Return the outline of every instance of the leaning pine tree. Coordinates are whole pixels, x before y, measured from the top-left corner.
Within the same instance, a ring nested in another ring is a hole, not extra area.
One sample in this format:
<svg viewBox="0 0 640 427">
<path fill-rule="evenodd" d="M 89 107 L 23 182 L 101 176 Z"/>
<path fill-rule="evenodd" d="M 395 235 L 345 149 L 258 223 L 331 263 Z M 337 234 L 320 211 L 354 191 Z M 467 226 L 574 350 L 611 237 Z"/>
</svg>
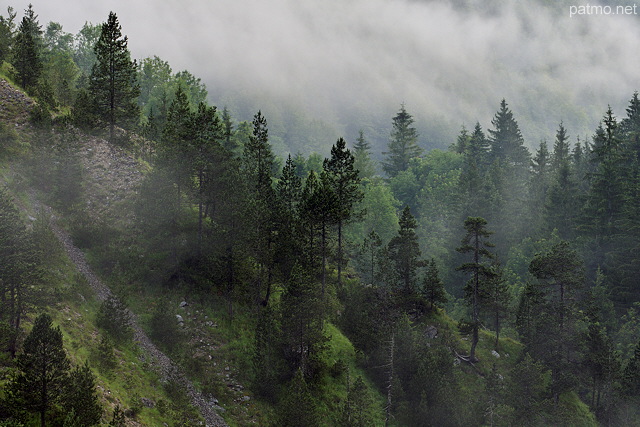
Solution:
<svg viewBox="0 0 640 427">
<path fill-rule="evenodd" d="M 139 114 L 139 108 L 137 104 L 137 98 L 139 94 L 139 87 L 136 82 L 136 62 L 131 60 L 131 56 L 127 47 L 128 41 L 126 36 L 122 37 L 121 28 L 115 13 L 110 12 L 107 22 L 102 25 L 100 37 L 95 46 L 96 61 L 91 72 L 89 90 L 93 100 L 96 115 L 106 122 L 109 127 L 109 138 L 113 143 L 116 124 L 125 125 L 136 122 Z"/>
</svg>

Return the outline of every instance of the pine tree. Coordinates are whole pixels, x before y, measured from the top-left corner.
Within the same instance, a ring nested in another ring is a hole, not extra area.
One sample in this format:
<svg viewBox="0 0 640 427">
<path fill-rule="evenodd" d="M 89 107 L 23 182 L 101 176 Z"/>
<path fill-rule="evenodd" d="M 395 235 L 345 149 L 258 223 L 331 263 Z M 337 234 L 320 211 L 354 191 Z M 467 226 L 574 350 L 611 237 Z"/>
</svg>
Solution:
<svg viewBox="0 0 640 427">
<path fill-rule="evenodd" d="M 400 110 L 393 119 L 391 135 L 391 139 L 388 145 L 388 152 L 382 153 L 387 156 L 386 160 L 382 162 L 382 168 L 390 178 L 392 178 L 409 168 L 409 162 L 412 158 L 419 157 L 422 153 L 422 148 L 417 144 L 418 134 L 416 129 L 412 125 L 414 122 L 412 115 L 406 111 L 403 103 Z"/>
<path fill-rule="evenodd" d="M 621 384 L 623 394 L 630 396 L 640 396 L 640 342 L 637 343 L 633 356 L 628 361 L 622 373 Z"/>
<path fill-rule="evenodd" d="M 0 62 L 9 59 L 13 46 L 14 41 L 15 21 L 16 13 L 10 5 L 7 9 L 7 17 L 0 16 Z"/>
<path fill-rule="evenodd" d="M 485 311 L 493 321 L 495 333 L 494 349 L 498 352 L 499 344 L 500 332 L 503 320 L 508 317 L 511 299 L 509 285 L 504 275 L 504 270 L 497 261 L 492 267 L 493 273 L 487 282 L 482 296 Z"/>
<path fill-rule="evenodd" d="M 359 215 L 354 215 L 355 206 L 361 201 L 364 195 L 360 185 L 360 178 L 357 170 L 354 166 L 355 159 L 352 153 L 346 147 L 345 139 L 341 138 L 332 146 L 331 153 L 331 157 L 323 162 L 323 168 L 326 172 L 336 198 L 335 220 L 337 225 L 338 251 L 337 255 L 338 279 L 338 284 L 341 284 L 343 257 L 343 227 L 351 220 Z"/>
<path fill-rule="evenodd" d="M 22 327 L 22 320 L 27 310 L 29 301 L 33 299 L 42 281 L 42 272 L 37 262 L 37 253 L 31 236 L 27 231 L 21 220 L 17 209 L 6 189 L 0 188 L 0 263 L 3 267 L 0 271 L 0 323 L 8 324 L 7 348 L 2 349 L 8 351 L 10 357 L 15 357 L 17 349 L 18 337 Z"/>
<path fill-rule="evenodd" d="M 466 234 L 462 241 L 462 246 L 456 249 L 462 254 L 472 253 L 472 261 L 461 265 L 456 269 L 466 272 L 471 273 L 471 279 L 467 285 L 465 294 L 469 304 L 472 308 L 472 317 L 471 321 L 472 335 L 471 347 L 469 358 L 470 362 L 476 362 L 475 349 L 478 343 L 479 337 L 480 318 L 479 318 L 482 288 L 485 284 L 487 280 L 493 278 L 494 274 L 490 267 L 483 263 L 483 259 L 491 260 L 496 256 L 488 249 L 495 246 L 487 240 L 493 233 L 486 228 L 487 222 L 485 219 L 478 217 L 468 217 L 464 223 Z"/>
<path fill-rule="evenodd" d="M 16 70 L 20 83 L 23 88 L 31 90 L 36 87 L 43 69 L 42 52 L 43 43 L 42 38 L 42 28 L 38 21 L 35 13 L 30 3 L 18 28 L 13 48 L 13 58 L 12 63 Z"/>
<path fill-rule="evenodd" d="M 268 304 L 271 295 L 275 242 L 274 234 L 276 227 L 275 219 L 277 210 L 275 193 L 272 183 L 274 176 L 275 159 L 269 143 L 267 122 L 260 110 L 253 118 L 253 133 L 244 147 L 242 159 L 242 172 L 245 177 L 247 192 L 245 214 L 251 228 L 248 234 L 250 249 L 258 264 L 257 293 L 261 294 L 264 290 L 263 304 Z"/>
<path fill-rule="evenodd" d="M 89 426 L 98 424 L 101 418 L 103 410 L 99 403 L 99 400 L 96 391 L 95 376 L 86 362 L 83 366 L 79 366 L 72 370 L 68 379 L 68 384 L 63 394 L 64 398 L 63 406 L 67 412 L 73 412 L 83 425 Z"/>
<path fill-rule="evenodd" d="M 113 142 L 115 138 L 115 125 L 125 126 L 131 123 L 137 123 L 139 111 L 137 100 L 140 91 L 137 82 L 137 66 L 135 61 L 131 61 L 127 36 L 122 37 L 121 28 L 115 13 L 110 12 L 107 22 L 102 25 L 100 37 L 95 46 L 96 61 L 91 72 L 89 89 L 94 101 L 94 107 L 97 115 L 109 125 L 109 140 Z"/>
<path fill-rule="evenodd" d="M 415 231 L 417 223 L 408 206 L 403 209 L 400 217 L 398 234 L 388 243 L 389 258 L 393 261 L 395 272 L 399 281 L 399 285 L 406 296 L 412 296 L 415 292 L 416 278 L 417 270 L 422 264 L 420 259 L 421 253 L 417 236 Z"/>
<path fill-rule="evenodd" d="M 302 180 L 296 173 L 296 167 L 290 155 L 289 155 L 282 170 L 281 176 L 275 187 L 275 192 L 277 200 L 278 214 L 277 212 L 278 232 L 276 238 L 277 241 L 276 260 L 280 267 L 283 277 L 288 278 L 294 264 L 299 257 L 302 249 L 302 240 L 299 235 L 302 226 L 300 217 L 302 206 Z"/>
<path fill-rule="evenodd" d="M 294 370 L 299 370 L 308 378 L 313 376 L 319 368 L 318 363 L 320 363 L 319 354 L 325 349 L 328 338 L 324 332 L 324 310 L 322 296 L 312 279 L 298 263 L 293 269 L 291 275 L 281 299 L 282 333 L 286 359 Z"/>
<path fill-rule="evenodd" d="M 67 379 L 70 366 L 63 347 L 62 333 L 58 327 L 53 328 L 51 317 L 45 313 L 37 317 L 34 323 L 34 327 L 24 341 L 23 351 L 18 357 L 16 363 L 19 373 L 10 384 L 8 390 L 10 394 L 10 399 L 17 405 L 28 411 L 40 413 L 40 426 L 45 427 L 46 414 L 51 408 L 54 403 L 58 402 L 63 394 Z"/>
<path fill-rule="evenodd" d="M 311 393 L 302 370 L 298 369 L 288 385 L 287 390 L 279 406 L 279 420 L 278 425 L 284 427 L 312 427 L 319 426 L 321 421 L 316 402 Z"/>
<path fill-rule="evenodd" d="M 436 263 L 435 259 L 431 258 L 427 264 L 422 287 L 422 295 L 430 304 L 430 309 L 436 307 L 440 307 L 447 302 L 446 292 L 442 281 L 439 276 L 439 272 Z"/>
<path fill-rule="evenodd" d="M 96 325 L 104 330 L 115 340 L 119 342 L 123 342 L 131 338 L 132 334 L 131 321 L 129 312 L 125 304 L 113 295 L 109 295 L 106 300 L 101 303 L 96 318 Z"/>
</svg>

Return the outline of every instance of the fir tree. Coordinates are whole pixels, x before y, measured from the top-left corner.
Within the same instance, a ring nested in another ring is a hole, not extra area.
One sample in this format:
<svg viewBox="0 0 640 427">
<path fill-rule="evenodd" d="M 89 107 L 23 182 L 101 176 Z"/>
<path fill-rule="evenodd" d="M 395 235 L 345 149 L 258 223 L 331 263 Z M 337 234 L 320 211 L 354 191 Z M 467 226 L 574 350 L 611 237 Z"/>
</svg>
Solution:
<svg viewBox="0 0 640 427">
<path fill-rule="evenodd" d="M 430 309 L 436 307 L 440 307 L 447 302 L 446 292 L 442 281 L 439 276 L 439 272 L 436 264 L 435 259 L 431 258 L 427 263 L 422 288 L 422 295 L 430 304 Z"/>
<path fill-rule="evenodd" d="M 414 294 L 415 290 L 417 269 L 423 264 L 420 259 L 421 253 L 417 236 L 415 231 L 417 223 L 408 206 L 403 209 L 400 217 L 398 234 L 389 242 L 388 247 L 389 257 L 393 262 L 396 275 L 399 281 L 399 285 L 406 296 Z"/>
<path fill-rule="evenodd" d="M 360 129 L 359 135 L 354 145 L 353 155 L 354 157 L 354 169 L 358 171 L 359 177 L 362 179 L 370 179 L 376 174 L 375 166 L 370 154 L 371 146 L 364 136 L 364 132 Z"/>
<path fill-rule="evenodd" d="M 388 152 L 382 153 L 387 156 L 386 160 L 382 162 L 382 168 L 391 179 L 409 168 L 409 161 L 415 157 L 419 157 L 422 153 L 422 149 L 417 145 L 418 134 L 416 130 L 412 125 L 414 122 L 412 115 L 406 111 L 403 103 L 400 110 L 393 119 L 391 135 L 391 139 L 388 145 Z"/>
<path fill-rule="evenodd" d="M 43 69 L 42 52 L 42 29 L 37 20 L 37 17 L 30 3 L 18 28 L 13 49 L 13 64 L 16 70 L 20 83 L 23 88 L 31 90 L 35 88 L 37 84 Z"/>
<path fill-rule="evenodd" d="M 126 126 L 130 123 L 137 123 L 139 111 L 137 100 L 139 93 L 139 88 L 136 81 L 137 67 L 135 61 L 131 61 L 127 36 L 122 37 L 121 28 L 115 13 L 110 12 L 107 22 L 102 25 L 100 37 L 95 46 L 96 61 L 91 72 L 89 89 L 94 101 L 94 107 L 97 115 L 109 125 L 109 139 L 113 142 L 115 138 L 115 129 L 116 125 Z"/>
</svg>

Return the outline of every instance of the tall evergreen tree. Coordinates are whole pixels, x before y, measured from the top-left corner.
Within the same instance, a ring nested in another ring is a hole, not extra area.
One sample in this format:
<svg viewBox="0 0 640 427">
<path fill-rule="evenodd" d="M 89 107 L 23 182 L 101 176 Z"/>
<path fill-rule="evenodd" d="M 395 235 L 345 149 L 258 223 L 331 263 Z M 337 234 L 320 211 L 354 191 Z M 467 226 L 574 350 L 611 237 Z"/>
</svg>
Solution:
<svg viewBox="0 0 640 427">
<path fill-rule="evenodd" d="M 337 224 L 337 233 L 338 243 L 337 253 L 338 275 L 338 284 L 341 284 L 343 260 L 343 233 L 344 225 L 354 218 L 354 211 L 355 207 L 362 199 L 364 195 L 360 187 L 360 179 L 358 170 L 354 166 L 355 160 L 353 154 L 346 147 L 345 139 L 341 138 L 332 146 L 331 153 L 331 157 L 323 162 L 323 168 L 327 173 L 330 184 L 333 188 L 336 200 L 335 220 Z"/>
<path fill-rule="evenodd" d="M 570 154 L 569 137 L 562 121 L 561 122 L 556 133 L 555 140 L 553 148 L 553 152 L 550 160 L 552 173 L 557 173 L 563 165 L 569 162 L 570 158 Z"/>
<path fill-rule="evenodd" d="M 131 56 L 127 46 L 129 41 L 126 36 L 122 36 L 121 27 L 115 13 L 110 12 L 107 22 L 102 25 L 100 37 L 95 46 L 96 61 L 91 71 L 89 91 L 92 95 L 96 114 L 107 123 L 109 130 L 109 138 L 113 143 L 115 136 L 115 129 L 116 125 L 126 126 L 130 124 L 137 124 L 139 112 L 137 101 L 140 92 L 137 83 L 137 67 L 136 62 L 131 60 Z"/>
<path fill-rule="evenodd" d="M 391 178 L 408 169 L 410 159 L 421 156 L 423 149 L 417 144 L 418 135 L 417 131 L 412 125 L 414 122 L 413 116 L 406 111 L 403 103 L 400 110 L 393 119 L 391 137 L 388 147 L 388 151 L 384 153 L 387 157 L 382 163 L 382 167 L 386 174 Z"/>
<path fill-rule="evenodd" d="M 68 379 L 68 383 L 63 394 L 64 398 L 63 405 L 68 414 L 73 411 L 82 425 L 90 426 L 97 425 L 100 421 L 103 411 L 96 392 L 95 376 L 86 362 L 83 366 L 79 366 L 71 371 Z"/>
<path fill-rule="evenodd" d="M 271 295 L 272 287 L 273 259 L 275 246 L 274 236 L 275 226 L 276 198 L 272 183 L 274 176 L 274 156 L 269 143 L 267 122 L 260 110 L 253 118 L 253 133 L 244 147 L 242 162 L 242 170 L 247 184 L 246 213 L 251 229 L 248 234 L 250 249 L 258 264 L 257 290 L 258 294 L 265 292 L 262 302 L 267 305 Z"/>
<path fill-rule="evenodd" d="M 45 313 L 36 318 L 33 328 L 24 341 L 23 352 L 18 356 L 16 364 L 19 372 L 9 386 L 10 399 L 18 405 L 28 411 L 39 413 L 41 427 L 45 427 L 46 415 L 54 403 L 58 402 L 63 394 L 67 379 L 70 366 L 63 347 L 62 333 L 58 327 L 53 328 L 51 317 Z"/>
<path fill-rule="evenodd" d="M 43 45 L 42 37 L 43 31 L 31 4 L 27 8 L 18 28 L 13 48 L 13 58 L 12 62 L 16 70 L 21 86 L 26 89 L 31 89 L 35 88 L 43 69 L 42 51 Z"/>
<path fill-rule="evenodd" d="M 483 262 L 483 259 L 493 260 L 494 254 L 488 250 L 494 245 L 487 240 L 493 233 L 486 228 L 487 222 L 485 219 L 478 217 L 470 217 L 465 220 L 464 226 L 466 234 L 462 241 L 462 246 L 456 250 L 462 254 L 472 253 L 472 262 L 464 263 L 457 269 L 471 274 L 471 278 L 466 288 L 466 297 L 472 309 L 472 317 L 471 321 L 472 335 L 471 347 L 469 357 L 470 362 L 476 362 L 475 350 L 479 340 L 480 316 L 479 318 L 482 288 L 485 284 L 487 280 L 493 278 L 494 274 L 490 267 Z"/>
<path fill-rule="evenodd" d="M 13 46 L 14 40 L 15 22 L 16 13 L 10 5 L 7 9 L 7 16 L 0 16 L 0 62 L 9 59 Z"/>
<path fill-rule="evenodd" d="M 491 148 L 490 155 L 492 161 L 499 159 L 507 165 L 515 166 L 518 170 L 523 168 L 526 170 L 528 166 L 529 154 L 525 147 L 523 138 L 517 122 L 514 118 L 512 111 L 508 107 L 504 98 L 501 102 L 499 110 L 492 121 L 494 128 L 489 130 Z"/>
<path fill-rule="evenodd" d="M 422 292 L 423 297 L 429 302 L 431 310 L 435 307 L 440 307 L 447 302 L 447 298 L 444 284 L 440 278 L 439 272 L 436 263 L 435 259 L 431 258 L 426 265 L 426 269 L 423 281 Z"/>
<path fill-rule="evenodd" d="M 376 174 L 376 169 L 370 153 L 371 147 L 370 143 L 364 138 L 364 133 L 361 129 L 353 148 L 354 164 L 354 169 L 358 171 L 360 179 L 370 179 Z"/>
<path fill-rule="evenodd" d="M 395 273 L 402 291 L 408 296 L 413 295 L 416 290 L 417 269 L 422 265 L 421 257 L 421 253 L 418 240 L 415 230 L 417 226 L 417 222 L 411 213 L 410 209 L 407 205 L 403 210 L 400 217 L 398 234 L 392 238 L 388 245 L 388 249 L 389 257 L 393 262 Z"/>
</svg>

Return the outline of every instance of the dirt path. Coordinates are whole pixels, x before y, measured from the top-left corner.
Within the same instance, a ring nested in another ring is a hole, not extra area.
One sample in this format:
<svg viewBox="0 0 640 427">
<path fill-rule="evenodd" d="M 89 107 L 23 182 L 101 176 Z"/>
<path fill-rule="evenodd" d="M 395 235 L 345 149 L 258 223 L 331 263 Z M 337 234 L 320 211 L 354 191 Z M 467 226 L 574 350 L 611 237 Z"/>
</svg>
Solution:
<svg viewBox="0 0 640 427">
<path fill-rule="evenodd" d="M 221 416 L 214 410 L 215 400 L 206 398 L 198 391 L 180 368 L 176 365 L 162 352 L 154 345 L 140 326 L 134 313 L 129 312 L 134 333 L 134 340 L 152 360 L 151 366 L 157 370 L 163 380 L 171 380 L 181 385 L 190 398 L 193 405 L 198 408 L 208 427 L 222 427 L 227 425 Z M 52 216 L 51 229 L 62 244 L 67 254 L 78 270 L 85 277 L 96 294 L 99 301 L 103 301 L 112 295 L 111 290 L 99 280 L 90 268 L 82 251 L 74 245 L 71 238 L 67 232 L 57 225 L 54 215 Z"/>
</svg>

